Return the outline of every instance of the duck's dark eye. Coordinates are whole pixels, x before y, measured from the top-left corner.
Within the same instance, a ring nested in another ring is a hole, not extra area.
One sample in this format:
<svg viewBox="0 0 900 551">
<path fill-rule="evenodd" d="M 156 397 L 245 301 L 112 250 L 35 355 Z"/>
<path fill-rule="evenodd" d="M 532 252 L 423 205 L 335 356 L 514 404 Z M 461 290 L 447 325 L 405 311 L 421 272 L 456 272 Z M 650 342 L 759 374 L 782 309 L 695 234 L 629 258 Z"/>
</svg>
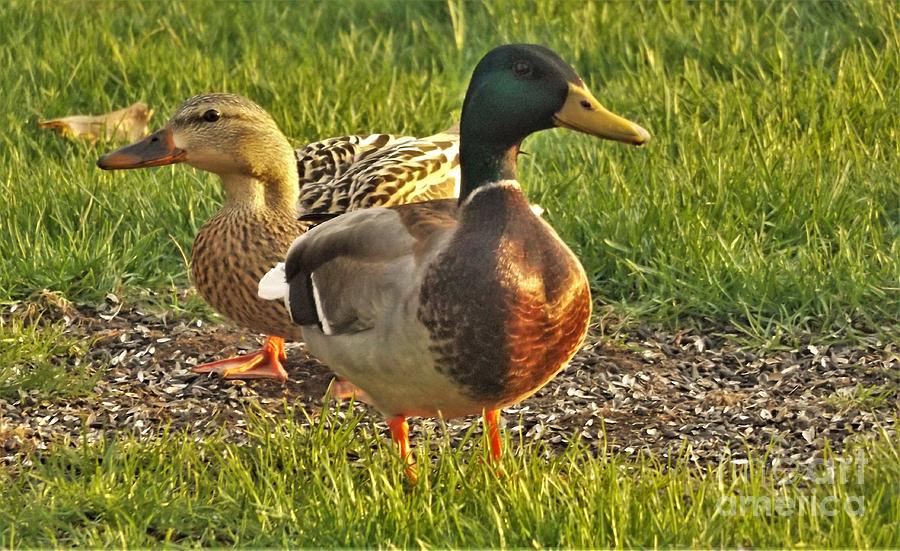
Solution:
<svg viewBox="0 0 900 551">
<path fill-rule="evenodd" d="M 210 109 L 203 113 L 202 117 L 204 121 L 210 122 L 214 122 L 219 120 L 221 116 L 220 112 L 214 109 Z"/>
<path fill-rule="evenodd" d="M 525 77 L 531 75 L 532 71 L 531 65 L 526 61 L 519 60 L 515 62 L 513 66 L 513 70 L 514 74 L 518 77 Z"/>
</svg>

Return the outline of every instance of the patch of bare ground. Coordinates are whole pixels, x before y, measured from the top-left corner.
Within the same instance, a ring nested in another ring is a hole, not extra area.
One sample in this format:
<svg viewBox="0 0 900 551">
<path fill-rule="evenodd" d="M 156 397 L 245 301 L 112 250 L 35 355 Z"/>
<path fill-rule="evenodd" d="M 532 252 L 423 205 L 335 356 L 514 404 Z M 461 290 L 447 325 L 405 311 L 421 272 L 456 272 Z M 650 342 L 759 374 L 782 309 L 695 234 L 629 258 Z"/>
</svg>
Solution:
<svg viewBox="0 0 900 551">
<path fill-rule="evenodd" d="M 670 334 L 641 330 L 614 341 L 591 336 L 567 368 L 535 396 L 503 412 L 510 441 L 543 441 L 558 449 L 579 438 L 592 450 L 652 455 L 663 460 L 677 454 L 702 464 L 723 461 L 742 462 L 750 451 L 765 453 L 773 465 L 788 467 L 819 460 L 826 446 L 839 453 L 851 439 L 884 435 L 895 437 L 900 372 L 897 345 L 869 338 L 856 345 L 761 352 L 738 346 L 734 339 L 682 333 Z M 271 381 L 239 382 L 191 372 L 194 365 L 259 348 L 258 338 L 232 326 L 169 319 L 111 302 L 103 307 L 43 306 L 38 323 L 63 319 L 68 333 L 93 342 L 80 362 L 101 375 L 92 395 L 81 398 L 46 398 L 35 392 L 20 392 L 17 399 L 0 400 L 0 463 L 15 469 L 40 458 L 54 441 L 74 445 L 124 433 L 153 439 L 166 426 L 197 440 L 225 425 L 236 442 L 245 440 L 248 407 L 283 416 L 286 403 L 315 417 L 323 406 L 323 396 L 334 375 L 297 345 L 289 346 L 287 367 L 291 378 L 285 385 Z M 447 435 L 455 445 L 477 419 L 471 418 L 446 422 Z M 16 316 L 36 318 L 33 306 L 19 304 L 0 312 L 0 321 Z M 423 430 L 442 431 L 436 420 L 413 420 L 413 438 L 421 437 Z"/>
</svg>

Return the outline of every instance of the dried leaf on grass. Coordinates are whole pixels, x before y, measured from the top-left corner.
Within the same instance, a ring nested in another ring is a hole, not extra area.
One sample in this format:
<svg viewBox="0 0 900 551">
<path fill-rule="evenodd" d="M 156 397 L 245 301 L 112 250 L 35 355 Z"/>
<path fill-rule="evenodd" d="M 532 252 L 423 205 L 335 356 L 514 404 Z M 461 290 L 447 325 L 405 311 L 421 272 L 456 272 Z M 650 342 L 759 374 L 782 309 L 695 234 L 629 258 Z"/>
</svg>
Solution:
<svg viewBox="0 0 900 551">
<path fill-rule="evenodd" d="M 55 130 L 61 135 L 70 139 L 84 139 L 95 141 L 101 138 L 126 141 L 134 141 L 138 140 L 147 134 L 149 121 L 152 116 L 153 112 L 144 102 L 137 102 L 129 107 L 101 115 L 74 115 L 37 122 L 40 128 Z"/>
</svg>

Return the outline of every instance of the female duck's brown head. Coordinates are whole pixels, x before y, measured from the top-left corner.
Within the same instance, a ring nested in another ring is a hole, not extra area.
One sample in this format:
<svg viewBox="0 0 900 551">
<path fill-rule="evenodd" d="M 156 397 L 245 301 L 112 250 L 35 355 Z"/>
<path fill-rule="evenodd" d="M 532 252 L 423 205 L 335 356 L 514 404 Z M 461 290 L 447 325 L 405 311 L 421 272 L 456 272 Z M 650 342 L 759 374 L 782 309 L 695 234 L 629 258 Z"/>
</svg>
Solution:
<svg viewBox="0 0 900 551">
<path fill-rule="evenodd" d="M 253 101 L 234 94 L 217 93 L 196 96 L 183 103 L 164 127 L 138 142 L 102 156 L 97 163 L 100 168 L 107 170 L 142 168 L 166 165 L 184 162 L 197 168 L 217 174 L 222 178 L 230 201 L 240 200 L 250 196 L 264 196 L 267 188 L 276 187 L 289 194 L 297 188 L 297 168 L 293 149 L 270 115 Z"/>
</svg>

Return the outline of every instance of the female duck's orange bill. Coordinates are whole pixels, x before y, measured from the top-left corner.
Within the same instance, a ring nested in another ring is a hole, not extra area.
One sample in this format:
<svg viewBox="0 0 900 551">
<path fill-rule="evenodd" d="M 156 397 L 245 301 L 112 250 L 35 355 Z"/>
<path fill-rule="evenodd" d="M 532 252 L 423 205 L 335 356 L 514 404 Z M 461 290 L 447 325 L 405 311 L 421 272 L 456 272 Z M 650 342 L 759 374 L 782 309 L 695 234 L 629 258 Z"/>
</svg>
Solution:
<svg viewBox="0 0 900 551">
<path fill-rule="evenodd" d="M 97 166 L 105 170 L 111 170 L 141 168 L 168 165 L 182 162 L 186 160 L 186 152 L 175 146 L 171 130 L 167 128 L 163 128 L 138 142 L 102 156 L 97 162 Z"/>
</svg>

